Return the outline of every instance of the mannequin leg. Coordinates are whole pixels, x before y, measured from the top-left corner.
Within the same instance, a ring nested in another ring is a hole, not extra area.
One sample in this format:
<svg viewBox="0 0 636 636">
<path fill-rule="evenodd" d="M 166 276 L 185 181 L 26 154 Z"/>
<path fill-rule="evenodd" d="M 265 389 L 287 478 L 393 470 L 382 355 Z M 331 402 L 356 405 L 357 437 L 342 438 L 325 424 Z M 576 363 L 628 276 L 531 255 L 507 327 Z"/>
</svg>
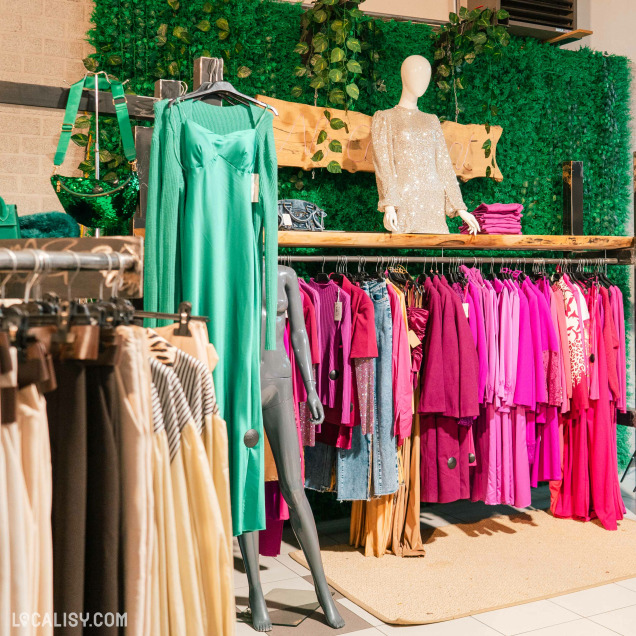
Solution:
<svg viewBox="0 0 636 636">
<path fill-rule="evenodd" d="M 263 410 L 264 426 L 272 451 L 278 473 L 281 492 L 289 508 L 291 525 L 304 553 L 311 571 L 318 599 L 322 607 L 328 624 L 335 629 L 343 627 L 345 623 L 338 611 L 327 584 L 322 563 L 317 532 L 313 515 L 305 494 L 301 471 L 299 444 L 292 401 L 288 400 Z"/>
<path fill-rule="evenodd" d="M 249 606 L 251 611 L 253 628 L 257 631 L 265 632 L 272 630 L 272 625 L 261 586 L 259 571 L 259 536 L 258 532 L 248 532 L 238 536 L 238 540 L 249 584 Z"/>
</svg>

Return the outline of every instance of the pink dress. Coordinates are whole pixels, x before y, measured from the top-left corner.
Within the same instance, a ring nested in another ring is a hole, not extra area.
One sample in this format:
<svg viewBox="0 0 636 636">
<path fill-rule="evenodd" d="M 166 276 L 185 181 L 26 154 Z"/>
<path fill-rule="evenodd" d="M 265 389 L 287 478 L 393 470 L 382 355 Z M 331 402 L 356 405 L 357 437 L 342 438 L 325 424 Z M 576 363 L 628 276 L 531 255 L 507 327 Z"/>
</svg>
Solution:
<svg viewBox="0 0 636 636">
<path fill-rule="evenodd" d="M 350 340 L 351 386 L 350 413 L 348 421 L 343 420 L 340 408 L 325 408 L 325 418 L 319 438 L 320 442 L 343 449 L 351 449 L 352 430 L 354 426 L 363 425 L 363 433 L 372 430 L 373 420 L 373 411 L 366 396 L 373 392 L 374 378 L 372 358 L 377 358 L 378 354 L 375 329 L 375 317 L 373 303 L 367 294 L 360 288 L 354 285 L 342 274 L 339 280 L 332 274 L 332 281 L 340 287 L 350 298 L 350 317 L 351 323 Z M 360 418 L 364 414 L 364 423 Z"/>
<path fill-rule="evenodd" d="M 422 394 L 424 398 L 420 403 L 420 409 L 424 414 L 421 419 L 421 501 L 444 503 L 470 497 L 469 459 L 470 451 L 468 432 L 469 428 L 458 423 L 461 418 L 474 418 L 480 412 L 477 398 L 478 376 L 478 362 L 473 337 L 460 300 L 447 283 L 435 276 L 434 282 L 427 278 L 425 285 L 429 314 L 426 336 L 422 378 Z"/>
<path fill-rule="evenodd" d="M 397 439 L 398 445 L 402 445 L 405 438 L 411 436 L 413 415 L 413 385 L 411 377 L 411 356 L 408 342 L 407 327 L 405 323 L 401 304 L 398 296 L 391 284 L 387 282 L 387 288 L 390 304 L 392 319 L 392 343 L 393 349 L 392 364 L 394 415 L 394 435 Z"/>
</svg>

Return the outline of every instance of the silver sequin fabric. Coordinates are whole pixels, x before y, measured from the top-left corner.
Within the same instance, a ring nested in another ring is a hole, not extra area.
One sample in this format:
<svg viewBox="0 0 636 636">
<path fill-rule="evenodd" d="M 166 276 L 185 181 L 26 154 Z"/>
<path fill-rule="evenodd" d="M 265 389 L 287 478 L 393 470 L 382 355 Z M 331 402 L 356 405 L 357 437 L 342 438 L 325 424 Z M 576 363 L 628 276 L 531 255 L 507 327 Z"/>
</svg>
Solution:
<svg viewBox="0 0 636 636">
<path fill-rule="evenodd" d="M 315 440 L 316 426 L 312 423 L 310 410 L 307 402 L 299 402 L 299 416 L 302 442 L 303 446 L 315 446 Z"/>
<path fill-rule="evenodd" d="M 353 360 L 358 400 L 360 421 L 363 435 L 373 433 L 374 395 L 375 382 L 374 377 L 374 358 L 359 358 Z"/>
<path fill-rule="evenodd" d="M 466 209 L 444 138 L 438 117 L 418 110 L 397 106 L 391 109 L 375 112 L 372 122 L 372 137 L 374 164 L 379 195 L 378 210 L 383 211 L 386 206 L 396 207 L 398 232 L 403 233 L 449 234 L 444 216 L 455 217 L 458 211 Z"/>
</svg>

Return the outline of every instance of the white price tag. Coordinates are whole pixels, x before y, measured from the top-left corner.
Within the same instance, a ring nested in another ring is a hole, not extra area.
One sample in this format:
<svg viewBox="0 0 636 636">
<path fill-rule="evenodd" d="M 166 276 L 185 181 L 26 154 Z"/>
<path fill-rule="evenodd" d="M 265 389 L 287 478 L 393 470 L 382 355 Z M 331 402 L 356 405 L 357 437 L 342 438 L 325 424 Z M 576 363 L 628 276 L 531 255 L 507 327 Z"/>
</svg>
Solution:
<svg viewBox="0 0 636 636">
<path fill-rule="evenodd" d="M 469 318 L 469 303 L 462 303 L 462 304 L 466 318 Z"/>
<path fill-rule="evenodd" d="M 290 214 L 288 213 L 283 213 L 282 216 L 282 220 L 283 226 L 287 228 L 287 227 L 291 228 L 292 226 L 292 219 Z"/>
<path fill-rule="evenodd" d="M 252 176 L 252 203 L 259 203 L 259 174 L 253 173 Z"/>
<path fill-rule="evenodd" d="M 338 288 L 337 300 L 336 300 L 334 308 L 334 320 L 337 321 L 341 321 L 342 319 L 343 308 L 342 303 L 340 300 L 340 288 Z"/>
<path fill-rule="evenodd" d="M 409 330 L 408 335 L 408 339 L 411 349 L 414 349 L 421 344 L 421 341 L 417 335 L 413 330 Z"/>
</svg>

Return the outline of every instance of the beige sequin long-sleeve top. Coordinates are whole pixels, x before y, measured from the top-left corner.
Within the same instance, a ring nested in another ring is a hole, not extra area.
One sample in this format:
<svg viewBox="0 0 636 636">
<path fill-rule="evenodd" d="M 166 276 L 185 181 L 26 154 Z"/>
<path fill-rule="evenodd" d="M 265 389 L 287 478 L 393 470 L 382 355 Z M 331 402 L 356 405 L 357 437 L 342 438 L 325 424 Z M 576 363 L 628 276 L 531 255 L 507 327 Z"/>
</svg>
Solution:
<svg viewBox="0 0 636 636">
<path fill-rule="evenodd" d="M 386 206 L 395 206 L 397 213 L 397 226 L 400 233 L 449 234 L 444 215 L 451 217 L 457 216 L 457 211 L 466 209 L 447 148 L 440 123 L 437 116 L 413 109 L 397 106 L 391 109 L 375 112 L 372 122 L 372 137 L 374 164 L 379 195 L 378 210 L 383 211 Z"/>
</svg>

